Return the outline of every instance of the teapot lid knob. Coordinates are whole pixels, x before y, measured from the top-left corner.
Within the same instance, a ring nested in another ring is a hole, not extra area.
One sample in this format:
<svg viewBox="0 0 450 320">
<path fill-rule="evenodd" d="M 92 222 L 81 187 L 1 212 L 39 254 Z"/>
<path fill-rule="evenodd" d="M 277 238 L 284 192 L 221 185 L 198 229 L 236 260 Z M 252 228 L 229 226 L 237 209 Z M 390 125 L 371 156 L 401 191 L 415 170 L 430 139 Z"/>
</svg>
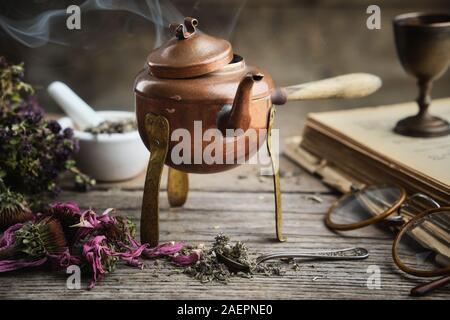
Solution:
<svg viewBox="0 0 450 320">
<path fill-rule="evenodd" d="M 174 36 L 165 43 L 151 52 L 146 60 L 152 75 L 159 78 L 173 78 L 177 79 L 198 77 L 219 69 L 231 62 L 233 58 L 233 52 L 231 44 L 226 40 L 210 36 L 196 29 L 198 24 L 198 20 L 187 16 L 182 24 L 171 24 L 169 27 Z"/>
<path fill-rule="evenodd" d="M 174 35 L 180 40 L 186 39 L 190 37 L 195 34 L 196 30 L 196 26 L 198 25 L 198 20 L 194 18 L 190 17 L 186 17 L 184 20 L 184 23 L 180 24 L 173 24 L 173 23 L 169 25 L 169 28 Z"/>
</svg>

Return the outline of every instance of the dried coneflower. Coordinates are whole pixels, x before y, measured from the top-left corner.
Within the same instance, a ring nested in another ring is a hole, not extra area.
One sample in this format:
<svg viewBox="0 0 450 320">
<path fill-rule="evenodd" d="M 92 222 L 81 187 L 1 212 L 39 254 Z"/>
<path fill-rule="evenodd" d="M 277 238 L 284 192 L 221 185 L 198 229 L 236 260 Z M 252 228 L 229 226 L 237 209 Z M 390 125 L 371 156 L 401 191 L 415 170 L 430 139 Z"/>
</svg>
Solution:
<svg viewBox="0 0 450 320">
<path fill-rule="evenodd" d="M 59 254 L 66 250 L 66 241 L 61 224 L 57 220 L 47 218 L 38 223 L 32 223 L 26 224 L 21 229 L 16 232 L 16 242 L 20 248 L 21 251 L 31 257 L 41 257 L 50 254 Z"/>
<path fill-rule="evenodd" d="M 67 242 L 69 246 L 73 244 L 75 236 L 77 229 L 72 226 L 80 222 L 81 214 L 80 208 L 76 203 L 72 202 L 57 202 L 52 204 L 51 204 L 49 209 L 44 212 L 44 216 L 50 217 L 59 221 L 64 232 Z"/>
<path fill-rule="evenodd" d="M 111 248 L 107 244 L 105 236 L 95 236 L 90 239 L 83 245 L 83 249 L 82 254 L 87 263 L 92 274 L 92 278 L 89 284 L 88 288 L 91 289 L 95 286 L 96 282 L 106 274 L 113 271 L 117 262 L 119 258 L 113 255 Z"/>
<path fill-rule="evenodd" d="M 22 223 L 30 220 L 33 218 L 33 214 L 24 198 L 21 194 L 10 191 L 4 184 L 0 178 L 0 231 L 4 230 L 13 225 L 18 223 Z"/>
<path fill-rule="evenodd" d="M 38 215 L 32 220 L 25 223 L 17 223 L 6 229 L 0 237 L 0 273 L 28 267 L 44 266 L 63 271 L 69 265 L 76 264 L 88 270 L 92 277 L 88 288 L 93 288 L 98 280 L 114 270 L 115 265 L 119 262 L 142 269 L 144 265 L 140 258 L 156 258 L 165 257 L 169 259 L 174 258 L 173 263 L 184 266 L 194 263 L 200 259 L 201 251 L 182 251 L 184 247 L 184 242 L 168 242 L 152 248 L 147 244 L 141 244 L 135 239 L 136 233 L 136 227 L 129 218 L 112 215 L 114 209 L 106 209 L 103 213 L 98 215 L 94 210 L 90 209 L 81 212 L 77 204 L 72 202 L 54 203 L 45 211 Z"/>
<path fill-rule="evenodd" d="M 117 244 L 121 243 L 127 245 L 131 245 L 131 239 L 135 239 L 136 235 L 136 228 L 134 224 L 130 219 L 126 217 L 116 216 L 114 221 L 113 219 L 109 224 L 105 224 L 105 234 L 110 242 Z"/>
<path fill-rule="evenodd" d="M 19 269 L 25 267 L 42 265 L 50 260 L 57 261 L 59 256 L 67 256 L 67 249 L 66 242 L 61 224 L 53 219 L 47 218 L 37 223 L 30 222 L 23 224 L 17 224 L 7 229 L 0 239 L 0 272 L 4 272 Z"/>
</svg>

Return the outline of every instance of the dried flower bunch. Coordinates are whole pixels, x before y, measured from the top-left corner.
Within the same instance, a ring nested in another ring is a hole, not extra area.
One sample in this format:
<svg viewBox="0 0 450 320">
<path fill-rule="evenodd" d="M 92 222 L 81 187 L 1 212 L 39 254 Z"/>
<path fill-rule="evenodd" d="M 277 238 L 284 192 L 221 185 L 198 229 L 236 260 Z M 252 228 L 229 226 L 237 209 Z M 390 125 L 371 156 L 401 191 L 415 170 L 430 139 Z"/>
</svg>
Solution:
<svg viewBox="0 0 450 320">
<path fill-rule="evenodd" d="M 11 191 L 21 193 L 33 204 L 37 200 L 41 200 L 45 197 L 57 194 L 59 190 L 56 180 L 62 172 L 70 171 L 74 173 L 76 185 L 80 188 L 85 188 L 95 182 L 83 174 L 76 168 L 73 156 L 78 149 L 78 143 L 73 137 L 73 132 L 70 128 L 62 130 L 58 122 L 44 119 L 44 113 L 37 101 L 32 87 L 23 81 L 24 72 L 23 65 L 10 65 L 5 58 L 0 56 L 0 178 Z"/>
<path fill-rule="evenodd" d="M 135 238 L 135 226 L 129 219 L 111 215 L 114 209 L 108 209 L 99 216 L 92 210 L 81 211 L 76 203 L 70 202 L 66 203 L 55 203 L 47 210 L 41 213 L 33 214 L 29 221 L 14 224 L 8 227 L 0 238 L 0 273 L 24 268 L 41 266 L 55 270 L 64 270 L 70 265 L 78 265 L 92 275 L 88 288 L 93 288 L 98 280 L 114 270 L 117 263 L 123 260 L 127 265 L 143 269 L 143 264 L 138 257 L 153 258 L 167 256 L 171 257 L 183 249 L 184 243 L 168 243 L 152 248 L 145 244 L 140 244 Z"/>
</svg>

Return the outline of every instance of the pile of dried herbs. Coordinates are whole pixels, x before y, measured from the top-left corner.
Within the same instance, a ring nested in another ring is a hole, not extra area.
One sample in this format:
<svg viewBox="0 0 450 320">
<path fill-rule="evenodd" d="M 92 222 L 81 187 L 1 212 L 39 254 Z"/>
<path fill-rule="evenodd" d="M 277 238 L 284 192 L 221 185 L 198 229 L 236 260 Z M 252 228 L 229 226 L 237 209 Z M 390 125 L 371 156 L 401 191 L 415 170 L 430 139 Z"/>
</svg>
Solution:
<svg viewBox="0 0 450 320">
<path fill-rule="evenodd" d="M 124 133 L 131 132 L 137 130 L 137 125 L 135 119 L 122 119 L 124 120 L 108 121 L 104 121 L 97 126 L 93 127 L 86 128 L 85 131 L 94 134 L 105 134 Z"/>
<path fill-rule="evenodd" d="M 254 259 L 250 258 L 246 245 L 239 241 L 232 245 L 228 236 L 220 234 L 215 237 L 215 241 L 210 249 L 203 249 L 201 254 L 200 259 L 185 269 L 185 273 L 199 280 L 203 283 L 214 281 L 224 282 L 228 282 L 231 277 L 250 277 L 254 274 L 274 275 L 278 276 L 282 274 L 281 269 L 275 264 L 256 264 Z"/>
<path fill-rule="evenodd" d="M 33 88 L 23 81 L 24 69 L 22 64 L 18 65 L 9 64 L 4 57 L 0 57 L 0 179 L 10 191 L 22 194 L 33 205 L 46 197 L 56 195 L 59 190 L 57 179 L 63 172 L 74 172 L 76 186 L 83 190 L 95 182 L 79 171 L 73 158 L 78 149 L 78 143 L 74 138 L 72 129 L 62 129 L 58 122 L 44 119 L 44 112 L 37 102 Z"/>
</svg>

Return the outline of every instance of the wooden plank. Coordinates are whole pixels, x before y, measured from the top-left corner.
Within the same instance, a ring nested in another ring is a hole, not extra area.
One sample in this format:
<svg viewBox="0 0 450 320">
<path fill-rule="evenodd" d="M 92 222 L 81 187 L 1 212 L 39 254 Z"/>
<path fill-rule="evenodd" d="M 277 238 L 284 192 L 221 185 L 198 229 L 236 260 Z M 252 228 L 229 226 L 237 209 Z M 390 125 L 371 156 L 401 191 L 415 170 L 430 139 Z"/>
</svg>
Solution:
<svg viewBox="0 0 450 320">
<path fill-rule="evenodd" d="M 261 167 L 257 165 L 243 165 L 225 172 L 205 175 L 201 174 L 190 174 L 189 177 L 190 190 L 219 191 L 244 191 L 248 192 L 265 191 L 273 191 L 272 181 L 270 176 L 260 174 Z M 281 179 L 282 192 L 331 192 L 331 190 L 311 175 L 283 156 L 280 157 Z M 97 190 L 107 190 L 113 188 L 127 190 L 143 190 L 145 178 L 145 171 L 137 177 L 126 181 L 111 183 L 106 183 L 100 182 L 92 189 Z M 73 188 L 73 181 L 66 177 L 63 181 L 63 188 L 69 190 Z M 166 191 L 167 173 L 167 167 L 165 167 L 163 173 L 161 189 Z"/>
<path fill-rule="evenodd" d="M 274 242 L 273 199 L 271 193 L 239 192 L 214 192 L 192 191 L 184 208 L 169 209 L 165 195 L 161 194 L 162 205 L 161 218 L 162 241 L 183 240 L 193 243 L 210 243 L 218 232 L 229 234 L 233 241 L 241 240 L 246 242 L 253 255 L 265 252 L 284 251 L 318 248 L 343 248 L 356 245 L 367 247 L 371 255 L 367 260 L 350 262 L 346 261 L 305 261 L 298 272 L 286 266 L 286 274 L 279 277 L 255 276 L 251 279 L 233 278 L 228 285 L 217 283 L 203 284 L 179 272 L 173 267 L 163 262 L 157 267 L 152 260 L 146 260 L 146 269 L 140 270 L 122 266 L 99 282 L 94 290 L 68 290 L 65 285 L 66 275 L 38 271 L 16 272 L 0 275 L 0 298 L 17 299 L 158 299 L 363 299 L 409 299 L 408 293 L 411 287 L 423 280 L 409 278 L 396 269 L 390 256 L 392 237 L 390 233 L 375 227 L 343 235 L 330 232 L 322 223 L 323 215 L 336 196 L 325 194 L 320 195 L 321 203 L 311 199 L 311 194 L 283 193 L 284 209 L 284 227 L 289 241 L 285 243 Z M 118 214 L 126 214 L 139 224 L 141 191 L 128 191 L 111 190 L 86 193 L 63 192 L 59 200 L 76 200 L 85 208 L 91 206 L 101 209 L 111 206 L 118 207 Z M 381 268 L 382 290 L 369 290 L 366 285 L 368 276 L 367 269 L 368 265 L 377 265 Z M 450 290 L 445 287 L 426 299 L 448 299 Z M 87 286 L 87 278 L 82 285 Z"/>
</svg>

